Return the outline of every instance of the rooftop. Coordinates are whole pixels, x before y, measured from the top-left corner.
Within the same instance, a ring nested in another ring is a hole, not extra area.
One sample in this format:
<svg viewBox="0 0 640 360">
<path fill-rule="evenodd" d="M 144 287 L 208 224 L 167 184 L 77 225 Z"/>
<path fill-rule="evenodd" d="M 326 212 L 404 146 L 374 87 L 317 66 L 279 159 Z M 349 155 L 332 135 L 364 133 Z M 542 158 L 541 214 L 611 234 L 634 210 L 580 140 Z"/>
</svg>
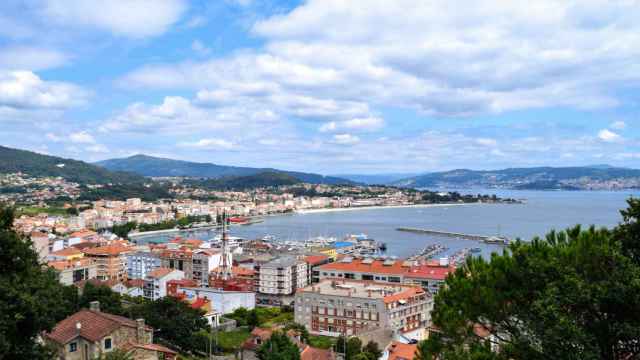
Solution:
<svg viewBox="0 0 640 360">
<path fill-rule="evenodd" d="M 124 317 L 87 309 L 83 309 L 58 323 L 52 331 L 47 336 L 60 344 L 65 344 L 79 336 L 94 342 L 98 341 L 118 328 L 122 326 L 126 326 L 132 328 L 136 328 L 136 321 Z M 81 323 L 81 328 L 78 332 L 77 323 Z M 146 326 L 147 330 L 151 331 L 152 327 Z"/>
<path fill-rule="evenodd" d="M 109 245 L 92 248 L 83 249 L 83 252 L 88 255 L 109 255 L 107 256 L 119 255 L 123 253 L 129 252 L 133 249 L 122 245 L 117 244 L 115 245 Z"/>
<path fill-rule="evenodd" d="M 455 267 L 451 265 L 449 266 L 442 266 L 436 263 L 431 263 L 429 264 L 425 264 L 413 266 L 408 273 L 405 274 L 405 277 L 418 278 L 423 278 L 439 280 L 444 280 L 448 274 L 455 271 Z"/>
<path fill-rule="evenodd" d="M 395 260 L 389 259 L 385 260 L 369 258 L 359 258 L 345 257 L 335 262 L 319 266 L 319 270 L 340 271 L 366 273 L 392 274 L 401 275 L 410 271 L 410 266 L 406 266 L 404 260 Z"/>
<path fill-rule="evenodd" d="M 167 275 L 176 270 L 168 268 L 161 268 L 163 267 L 155 269 L 146 275 L 149 278 L 154 278 L 159 279 Z"/>
<path fill-rule="evenodd" d="M 417 350 L 417 344 L 407 344 L 396 341 L 392 341 L 388 348 L 389 356 L 388 360 L 413 360 L 415 353 Z"/>
<path fill-rule="evenodd" d="M 293 256 L 284 256 L 277 258 L 270 261 L 266 263 L 259 265 L 264 268 L 283 267 L 288 267 L 296 265 L 299 262 L 297 258 Z"/>
<path fill-rule="evenodd" d="M 311 285 L 297 291 L 300 292 L 311 292 L 319 294 L 328 295 L 361 298 L 383 299 L 385 303 L 406 299 L 416 295 L 425 294 L 424 290 L 417 286 L 396 284 L 379 283 L 366 281 L 348 280 L 339 280 L 325 279 L 316 284 Z"/>
</svg>

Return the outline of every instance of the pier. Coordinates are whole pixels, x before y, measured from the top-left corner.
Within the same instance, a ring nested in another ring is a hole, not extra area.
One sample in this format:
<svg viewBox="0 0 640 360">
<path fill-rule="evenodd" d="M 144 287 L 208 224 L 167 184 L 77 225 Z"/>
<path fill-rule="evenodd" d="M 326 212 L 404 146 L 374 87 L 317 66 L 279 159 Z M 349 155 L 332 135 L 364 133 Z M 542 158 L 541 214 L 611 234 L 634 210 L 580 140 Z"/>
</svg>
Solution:
<svg viewBox="0 0 640 360">
<path fill-rule="evenodd" d="M 396 229 L 397 231 L 410 232 L 420 234 L 431 235 L 456 238 L 483 242 L 488 244 L 507 245 L 510 243 L 509 239 L 503 237 L 469 234 L 460 233 L 427 229 L 411 228 L 401 227 Z"/>
</svg>

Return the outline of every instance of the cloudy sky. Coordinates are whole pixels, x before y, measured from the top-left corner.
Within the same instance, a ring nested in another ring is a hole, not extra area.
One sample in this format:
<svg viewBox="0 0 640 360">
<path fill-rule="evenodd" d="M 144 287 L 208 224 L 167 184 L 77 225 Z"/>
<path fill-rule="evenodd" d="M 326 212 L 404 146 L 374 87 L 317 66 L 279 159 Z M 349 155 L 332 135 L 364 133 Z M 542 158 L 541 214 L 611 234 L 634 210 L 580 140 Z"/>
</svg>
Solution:
<svg viewBox="0 0 640 360">
<path fill-rule="evenodd" d="M 489 169 L 515 166 L 609 164 L 640 168 L 640 2 L 635 0 L 485 1 L 437 1 L 317 0 L 288 2 L 248 0 L 195 1 L 179 0 L 52 0 L 8 1 L 0 4 L 0 145 L 92 161 L 141 153 L 180 159 L 246 166 L 265 166 L 325 173 L 374 173 L 430 171 L 457 168 Z"/>
</svg>

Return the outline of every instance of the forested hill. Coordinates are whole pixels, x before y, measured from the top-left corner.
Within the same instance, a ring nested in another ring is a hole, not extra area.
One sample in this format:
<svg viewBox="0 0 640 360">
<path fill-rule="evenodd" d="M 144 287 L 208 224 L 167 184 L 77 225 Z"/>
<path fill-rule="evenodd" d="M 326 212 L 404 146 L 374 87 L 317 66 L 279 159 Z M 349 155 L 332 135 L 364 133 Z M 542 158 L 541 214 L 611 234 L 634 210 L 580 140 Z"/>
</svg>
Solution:
<svg viewBox="0 0 640 360">
<path fill-rule="evenodd" d="M 285 173 L 273 172 L 264 172 L 246 176 L 226 177 L 211 179 L 193 179 L 185 180 L 184 184 L 190 185 L 211 190 L 243 190 L 267 187 L 275 187 L 285 185 L 292 185 L 303 182 L 301 180 Z"/>
<path fill-rule="evenodd" d="M 283 173 L 295 178 L 303 182 L 317 184 L 349 184 L 354 182 L 342 178 L 320 175 L 320 174 L 286 171 L 276 169 L 266 168 L 239 167 L 186 161 L 154 157 L 143 155 L 135 155 L 127 158 L 111 159 L 102 161 L 95 163 L 113 171 L 126 171 L 149 177 L 183 177 L 206 178 L 216 179 L 226 177 L 233 177 L 255 175 L 261 173 Z"/>
<path fill-rule="evenodd" d="M 625 189 L 640 188 L 640 170 L 598 165 L 596 166 L 574 167 L 545 167 L 523 168 L 512 168 L 500 170 L 475 170 L 461 169 L 443 172 L 430 173 L 397 181 L 393 185 L 414 187 L 470 188 L 477 187 L 543 190 L 549 190 L 562 189 L 566 190 L 615 189 Z"/>
<path fill-rule="evenodd" d="M 61 177 L 68 181 L 76 182 L 82 184 L 132 183 L 140 183 L 146 180 L 142 177 L 136 174 L 121 172 L 114 172 L 98 166 L 81 161 L 53 156 L 45 155 L 29 151 L 16 149 L 0 146 L 0 173 L 4 174 L 21 172 L 33 177 Z"/>
</svg>

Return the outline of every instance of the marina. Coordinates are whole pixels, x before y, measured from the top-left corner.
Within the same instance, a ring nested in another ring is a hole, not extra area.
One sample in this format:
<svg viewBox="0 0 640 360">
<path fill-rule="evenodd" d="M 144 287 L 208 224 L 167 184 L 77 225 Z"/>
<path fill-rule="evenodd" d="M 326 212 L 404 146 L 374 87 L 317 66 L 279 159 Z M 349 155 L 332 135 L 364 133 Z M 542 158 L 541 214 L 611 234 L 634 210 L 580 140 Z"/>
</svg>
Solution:
<svg viewBox="0 0 640 360">
<path fill-rule="evenodd" d="M 478 241 L 483 242 L 488 244 L 503 245 L 509 245 L 510 241 L 508 238 L 500 236 L 491 236 L 468 234 L 453 232 L 426 229 L 412 228 L 401 227 L 396 229 L 397 231 L 417 233 L 420 234 L 433 235 L 447 237 L 451 237 L 460 239 Z"/>
</svg>

